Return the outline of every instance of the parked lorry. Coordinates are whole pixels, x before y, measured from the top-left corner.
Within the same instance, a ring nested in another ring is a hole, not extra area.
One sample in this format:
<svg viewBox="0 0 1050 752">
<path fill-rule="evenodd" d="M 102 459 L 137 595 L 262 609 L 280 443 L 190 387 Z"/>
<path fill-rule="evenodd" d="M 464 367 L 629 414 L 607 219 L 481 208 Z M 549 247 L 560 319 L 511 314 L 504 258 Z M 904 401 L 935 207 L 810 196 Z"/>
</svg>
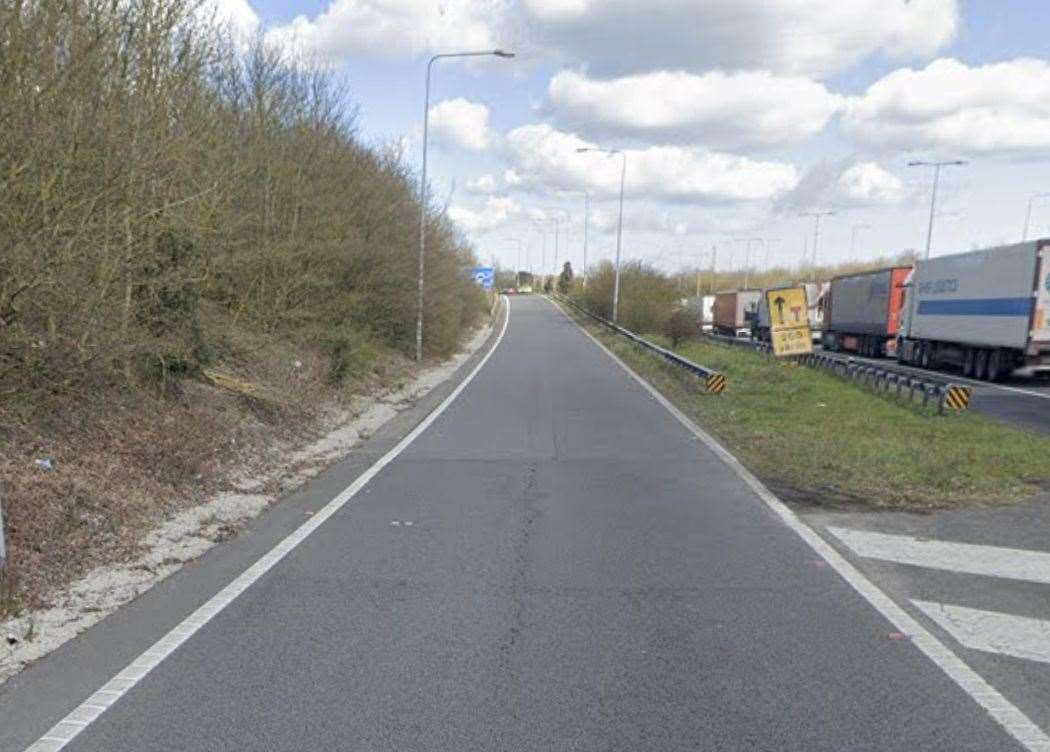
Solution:
<svg viewBox="0 0 1050 752">
<path fill-rule="evenodd" d="M 713 322 L 713 308 L 715 296 L 711 295 L 705 295 L 703 296 L 694 296 L 680 300 L 680 306 L 684 309 L 688 310 L 693 317 L 698 328 L 704 331 L 708 331 L 712 328 Z"/>
<path fill-rule="evenodd" d="M 847 351 L 870 357 L 892 356 L 896 349 L 896 339 L 904 290 L 903 286 L 912 268 L 907 266 L 897 266 L 873 271 L 840 276 L 832 279 L 829 288 L 823 297 L 823 320 L 822 343 L 825 349 L 833 351 Z"/>
<path fill-rule="evenodd" d="M 763 296 L 760 290 L 734 290 L 716 292 L 713 310 L 713 328 L 718 333 L 730 336 L 746 336 L 750 335 L 751 319 L 756 315 L 759 299 Z"/>
<path fill-rule="evenodd" d="M 907 284 L 902 323 L 898 336 L 897 356 L 899 361 L 927 368 L 948 365 L 959 366 L 966 376 L 997 381 L 1016 371 L 1020 376 L 1050 373 L 1050 238 L 1010 245 L 938 257 L 917 262 L 914 273 Z"/>
<path fill-rule="evenodd" d="M 825 284 L 821 283 L 785 284 L 781 287 L 803 287 L 806 293 L 807 301 L 807 317 L 814 342 L 819 342 L 822 328 L 822 313 L 819 307 Z M 767 297 L 764 290 L 758 301 L 754 324 L 751 334 L 753 338 L 765 342 L 770 342 L 770 320 Z"/>
</svg>

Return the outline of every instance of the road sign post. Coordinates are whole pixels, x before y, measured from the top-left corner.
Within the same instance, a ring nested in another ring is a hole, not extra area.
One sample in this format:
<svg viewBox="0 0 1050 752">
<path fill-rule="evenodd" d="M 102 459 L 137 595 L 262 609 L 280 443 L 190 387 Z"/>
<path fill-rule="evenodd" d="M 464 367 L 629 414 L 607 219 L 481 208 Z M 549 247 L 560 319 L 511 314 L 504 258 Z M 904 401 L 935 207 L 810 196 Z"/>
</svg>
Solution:
<svg viewBox="0 0 1050 752">
<path fill-rule="evenodd" d="M 803 355 L 812 353 L 812 341 L 808 318 L 808 305 L 806 292 L 803 287 L 791 287 L 766 290 L 766 301 L 769 313 L 771 346 L 775 355 L 779 357 Z"/>
</svg>

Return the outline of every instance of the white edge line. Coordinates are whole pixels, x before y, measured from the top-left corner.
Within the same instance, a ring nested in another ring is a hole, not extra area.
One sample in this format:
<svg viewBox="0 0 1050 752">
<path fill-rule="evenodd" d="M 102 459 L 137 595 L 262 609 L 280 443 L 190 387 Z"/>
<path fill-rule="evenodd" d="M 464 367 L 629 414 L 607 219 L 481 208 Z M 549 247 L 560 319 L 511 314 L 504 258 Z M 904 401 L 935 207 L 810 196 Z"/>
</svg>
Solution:
<svg viewBox="0 0 1050 752">
<path fill-rule="evenodd" d="M 504 320 L 496 341 L 475 367 L 446 398 L 409 433 L 320 510 L 251 565 L 240 575 L 182 621 L 136 659 L 28 747 L 25 752 L 56 752 L 64 747 L 102 714 L 91 701 L 100 691 L 112 697 L 106 707 L 111 707 L 165 659 L 308 537 L 314 531 L 343 507 L 380 472 L 420 436 L 454 401 L 472 381 L 499 347 L 507 330 L 510 318 L 510 300 L 502 295 L 506 307 Z"/>
<path fill-rule="evenodd" d="M 844 558 L 841 554 L 799 518 L 734 456 L 709 434 L 702 429 L 567 313 L 548 298 L 551 303 L 667 410 L 689 431 L 701 441 L 740 477 L 772 511 L 873 607 L 890 622 L 1027 750 L 1034 752 L 1050 752 L 1050 737 L 1004 696 Z"/>
</svg>

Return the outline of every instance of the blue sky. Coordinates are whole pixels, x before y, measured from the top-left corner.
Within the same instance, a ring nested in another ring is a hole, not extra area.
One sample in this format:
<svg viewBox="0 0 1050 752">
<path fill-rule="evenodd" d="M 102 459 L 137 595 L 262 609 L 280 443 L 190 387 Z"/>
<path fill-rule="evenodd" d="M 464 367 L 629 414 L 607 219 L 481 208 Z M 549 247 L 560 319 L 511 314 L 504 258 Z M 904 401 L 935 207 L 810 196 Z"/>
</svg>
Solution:
<svg viewBox="0 0 1050 752">
<path fill-rule="evenodd" d="M 591 260 L 611 254 L 617 168 L 602 157 L 575 154 L 575 146 L 599 144 L 628 150 L 627 206 L 624 227 L 625 255 L 654 261 L 665 268 L 696 263 L 717 247 L 720 269 L 743 264 L 742 236 L 769 238 L 770 262 L 796 265 L 811 242 L 812 221 L 797 215 L 815 208 L 837 211 L 823 226 L 819 255 L 829 261 L 855 256 L 885 255 L 924 245 L 931 174 L 905 165 L 914 158 L 963 158 L 969 165 L 944 171 L 933 254 L 1018 240 L 1029 195 L 1050 190 L 1050 66 L 1045 31 L 1050 25 L 1050 4 L 1033 0 L 783 0 L 775 4 L 759 0 L 533 0 L 214 0 L 264 29 L 274 43 L 306 48 L 346 76 L 359 109 L 359 134 L 369 142 L 403 141 L 406 159 L 418 166 L 425 59 L 435 52 L 506 45 L 520 54 L 516 60 L 444 61 L 436 66 L 431 98 L 431 189 L 483 257 L 513 266 L 519 239 L 535 269 L 543 236 L 534 221 L 552 216 L 552 206 L 569 210 L 568 255 L 579 266 L 582 240 L 582 190 L 593 194 Z M 1050 236 L 1050 203 L 1037 202 L 1033 227 Z"/>
</svg>

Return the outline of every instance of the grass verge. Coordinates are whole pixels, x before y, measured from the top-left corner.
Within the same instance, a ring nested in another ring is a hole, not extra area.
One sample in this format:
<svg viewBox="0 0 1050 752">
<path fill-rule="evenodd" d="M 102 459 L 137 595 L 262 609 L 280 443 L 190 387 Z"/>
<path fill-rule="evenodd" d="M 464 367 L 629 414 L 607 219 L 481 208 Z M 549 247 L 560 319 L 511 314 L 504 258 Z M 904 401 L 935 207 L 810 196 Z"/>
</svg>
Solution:
<svg viewBox="0 0 1050 752">
<path fill-rule="evenodd" d="M 783 499 L 792 503 L 831 507 L 861 505 L 868 507 L 924 509 L 975 503 L 1005 503 L 1032 497 L 1050 488 L 1050 474 L 1043 461 L 1050 451 L 1050 440 L 970 413 L 940 416 L 903 406 L 831 375 L 741 349 L 695 341 L 681 344 L 675 352 L 728 376 L 728 388 L 719 396 L 705 394 L 698 379 L 569 310 L 569 314 L 707 431 L 714 435 Z"/>
</svg>

